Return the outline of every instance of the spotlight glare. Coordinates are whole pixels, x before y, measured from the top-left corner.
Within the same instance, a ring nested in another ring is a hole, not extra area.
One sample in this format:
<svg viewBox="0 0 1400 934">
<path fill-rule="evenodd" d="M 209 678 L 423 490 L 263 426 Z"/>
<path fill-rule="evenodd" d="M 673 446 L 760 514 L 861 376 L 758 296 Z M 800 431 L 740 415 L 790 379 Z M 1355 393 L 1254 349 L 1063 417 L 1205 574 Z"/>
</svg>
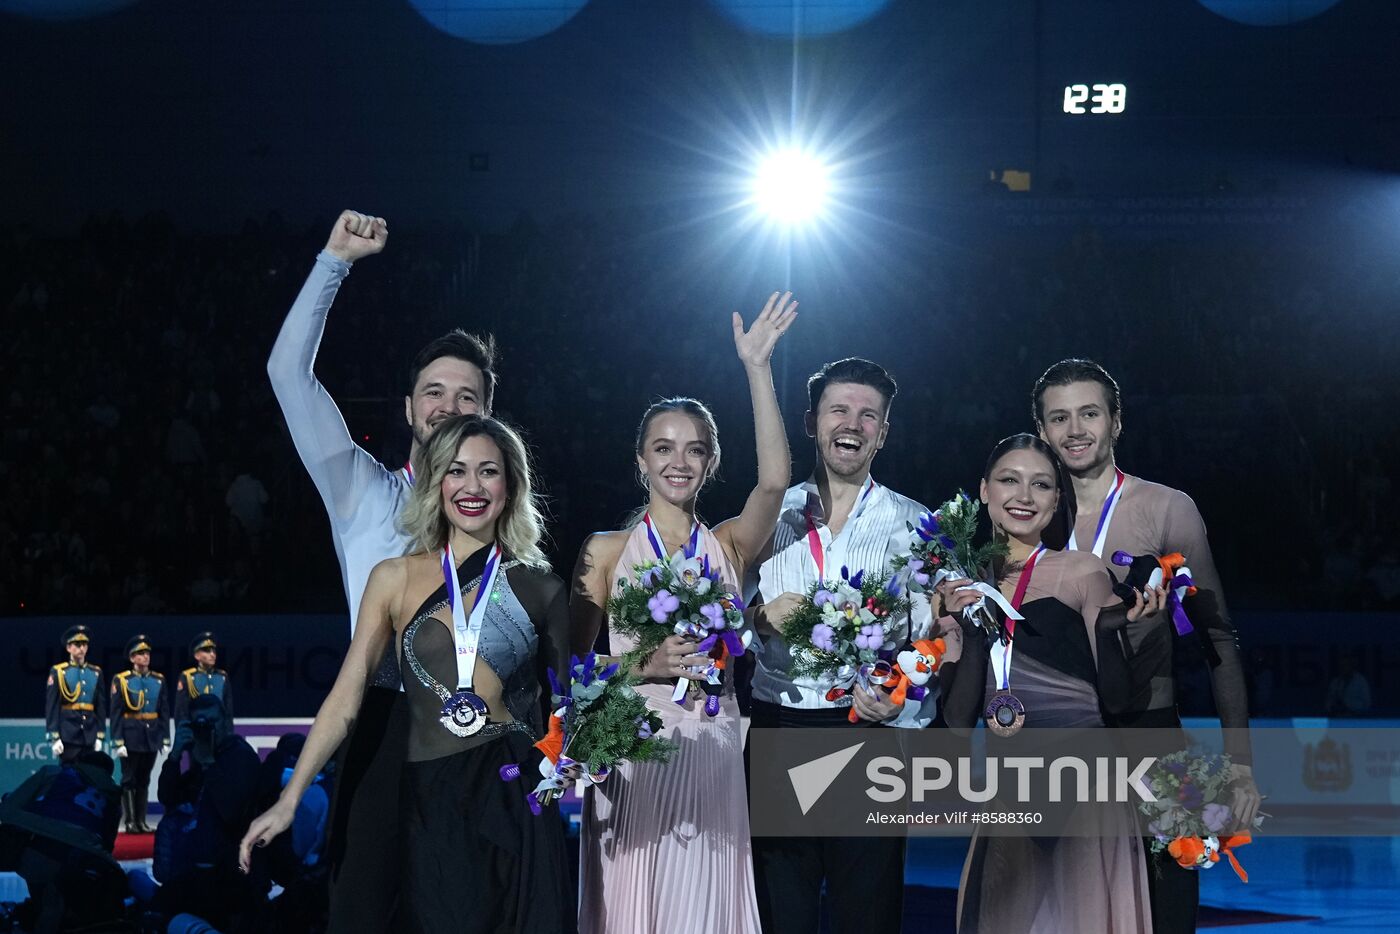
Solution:
<svg viewBox="0 0 1400 934">
<path fill-rule="evenodd" d="M 760 163 L 754 179 L 753 195 L 755 204 L 761 212 L 783 223 L 798 224 L 814 219 L 822 212 L 828 188 L 828 170 L 818 159 L 807 153 L 793 149 L 772 153 Z"/>
</svg>

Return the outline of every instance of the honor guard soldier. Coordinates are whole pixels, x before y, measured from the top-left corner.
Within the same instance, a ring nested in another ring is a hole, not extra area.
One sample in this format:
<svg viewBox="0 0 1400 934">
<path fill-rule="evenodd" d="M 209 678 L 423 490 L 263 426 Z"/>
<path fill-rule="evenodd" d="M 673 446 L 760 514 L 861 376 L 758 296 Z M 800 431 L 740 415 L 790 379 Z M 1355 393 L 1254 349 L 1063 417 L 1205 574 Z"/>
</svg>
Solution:
<svg viewBox="0 0 1400 934">
<path fill-rule="evenodd" d="M 72 764 L 85 749 L 100 750 L 105 735 L 106 717 L 106 694 L 102 686 L 103 675 L 100 668 L 86 663 L 89 646 L 89 629 L 83 625 L 77 625 L 65 631 L 64 642 L 70 660 L 51 667 L 46 685 L 46 740 L 50 743 L 54 756 L 64 764 Z"/>
<path fill-rule="evenodd" d="M 191 645 L 191 652 L 198 665 L 181 672 L 175 689 L 174 717 L 177 728 L 189 720 L 189 707 L 192 700 L 198 696 L 211 694 L 220 698 L 229 721 L 233 720 L 233 709 L 231 699 L 231 684 L 226 671 L 216 667 L 218 646 L 212 632 L 205 632 L 198 635 Z"/>
<path fill-rule="evenodd" d="M 111 718 L 110 731 L 114 756 L 122 760 L 121 782 L 123 819 L 127 833 L 151 833 L 151 828 L 146 823 L 147 799 L 150 777 L 157 755 L 169 747 L 170 704 L 163 674 L 150 670 L 151 646 L 147 635 L 138 635 L 127 643 L 126 652 L 131 668 L 114 676 L 110 694 Z"/>
</svg>

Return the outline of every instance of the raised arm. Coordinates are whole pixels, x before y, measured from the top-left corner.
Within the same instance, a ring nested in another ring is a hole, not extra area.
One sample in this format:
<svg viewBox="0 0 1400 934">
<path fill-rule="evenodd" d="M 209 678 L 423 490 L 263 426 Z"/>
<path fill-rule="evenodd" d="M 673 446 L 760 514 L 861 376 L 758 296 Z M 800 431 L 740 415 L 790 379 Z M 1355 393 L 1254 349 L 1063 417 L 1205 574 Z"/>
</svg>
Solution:
<svg viewBox="0 0 1400 934">
<path fill-rule="evenodd" d="M 334 685 L 318 712 L 293 773 L 274 806 L 253 821 L 240 845 L 240 867 L 248 872 L 252 846 L 266 844 L 291 825 L 298 802 L 317 774 L 348 735 L 358 713 L 368 679 L 393 637 L 393 610 L 395 601 L 403 590 L 406 571 L 403 559 L 389 559 L 376 566 L 370 576 L 361 604 L 359 622 Z M 383 802 L 387 808 L 394 802 Z"/>
<path fill-rule="evenodd" d="M 338 407 L 314 374 L 315 359 L 329 310 L 340 285 L 356 259 L 381 251 L 387 239 L 387 226 L 383 220 L 347 211 L 341 213 L 324 248 L 285 320 L 266 366 L 272 385 L 298 453 L 326 505 L 333 522 L 344 522 L 354 515 L 369 478 L 384 471 L 374 458 L 354 443 Z"/>
<path fill-rule="evenodd" d="M 746 370 L 753 408 L 758 468 L 757 482 L 739 516 L 722 524 L 715 531 L 730 547 L 736 559 L 736 570 L 742 575 L 772 536 L 791 473 L 790 453 L 771 373 L 771 355 L 778 341 L 795 320 L 797 303 L 791 300 L 791 293 L 774 293 L 746 332 L 740 314 L 733 313 L 732 322 L 736 351 Z"/>
</svg>

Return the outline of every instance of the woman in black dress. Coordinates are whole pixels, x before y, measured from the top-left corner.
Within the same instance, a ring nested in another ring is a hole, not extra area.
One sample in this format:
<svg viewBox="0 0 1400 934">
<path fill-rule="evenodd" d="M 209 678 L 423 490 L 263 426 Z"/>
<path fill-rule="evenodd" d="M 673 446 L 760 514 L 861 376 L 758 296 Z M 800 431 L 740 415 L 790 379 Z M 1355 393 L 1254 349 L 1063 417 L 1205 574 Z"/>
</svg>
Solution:
<svg viewBox="0 0 1400 934">
<path fill-rule="evenodd" d="M 407 756 L 399 801 L 383 805 L 398 808 L 403 822 L 400 900 L 396 929 L 441 932 L 561 932 L 575 929 L 575 899 L 570 885 L 561 823 L 556 814 L 532 815 L 519 782 L 503 783 L 498 772 L 503 765 L 521 762 L 527 783 L 541 757 L 531 746 L 543 733 L 549 698 L 546 668 L 566 672 L 569 629 L 566 586 L 550 569 L 539 547 L 542 530 L 525 447 L 514 430 L 493 419 L 470 415 L 444 421 L 414 459 L 414 493 L 399 522 L 415 541 L 415 552 L 377 565 L 365 591 L 356 631 L 335 685 L 319 711 L 293 775 L 276 804 L 252 823 L 239 854 L 246 870 L 252 846 L 264 844 L 291 824 L 301 794 L 346 735 L 357 713 L 367 679 L 391 638 L 397 642 L 410 714 Z M 375 841 L 350 841 L 350 845 L 373 846 Z"/>
<path fill-rule="evenodd" d="M 1161 589 L 1137 596 L 1136 605 L 1125 613 L 1103 565 L 1090 553 L 1062 550 L 1068 535 L 1067 516 L 1073 515 L 1072 493 L 1055 453 L 1036 436 L 1021 433 L 999 442 L 988 460 L 980 490 L 997 536 L 1007 543 L 1010 554 L 993 568 L 994 584 L 1024 618 L 1015 622 L 1010 647 L 987 639 L 982 631 L 963 623 L 964 649 L 961 659 L 944 665 L 945 719 L 953 729 L 970 730 L 983 715 L 1000 713 L 1006 726 L 1020 714 L 1023 728 L 1102 728 L 1105 711 L 1118 711 L 1127 703 L 1128 677 L 1117 630 L 1127 621 L 1160 611 L 1166 592 Z M 973 835 L 959 891 L 959 932 L 1148 932 L 1152 927 L 1139 829 L 1129 804 L 1107 815 L 1099 835 L 1056 838 Z M 951 580 L 940 587 L 947 613 L 957 618 L 978 596 L 966 580 Z M 1018 736 L 988 737 L 988 754 L 1015 754 Z"/>
</svg>

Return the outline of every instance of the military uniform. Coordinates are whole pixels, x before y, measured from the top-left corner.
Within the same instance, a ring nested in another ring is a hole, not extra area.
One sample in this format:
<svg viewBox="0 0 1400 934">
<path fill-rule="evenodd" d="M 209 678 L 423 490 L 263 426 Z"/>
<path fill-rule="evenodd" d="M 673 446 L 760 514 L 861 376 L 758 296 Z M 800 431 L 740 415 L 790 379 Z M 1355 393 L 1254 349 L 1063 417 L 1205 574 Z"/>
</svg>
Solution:
<svg viewBox="0 0 1400 934">
<path fill-rule="evenodd" d="M 51 666 L 46 687 L 46 740 L 52 744 L 61 743 L 60 762 L 70 765 L 84 750 L 97 748 L 106 735 L 106 692 L 103 686 L 103 675 L 99 666 L 86 664 L 77 665 L 69 661 Z M 79 625 L 65 632 L 64 645 L 89 642 L 87 627 Z"/>
<path fill-rule="evenodd" d="M 110 694 L 111 717 L 110 734 L 116 756 L 122 759 L 122 805 L 127 832 L 146 833 L 151 830 L 146 824 L 147 795 L 151 773 L 158 754 L 169 745 L 170 704 L 164 676 L 148 668 L 145 674 L 138 673 L 134 667 L 113 676 Z M 150 653 L 151 647 L 146 636 L 140 635 L 129 641 L 126 652 L 128 659 L 140 652 Z"/>
<path fill-rule="evenodd" d="M 233 707 L 231 699 L 231 683 L 226 670 L 216 667 L 207 669 L 198 665 L 181 671 L 175 687 L 174 716 L 176 728 L 189 721 L 189 704 L 200 695 L 209 694 L 219 697 L 223 704 L 226 715 L 231 723 L 233 719 Z M 206 632 L 199 635 L 191 645 L 191 654 L 205 649 L 217 650 L 217 644 L 212 633 Z"/>
</svg>

